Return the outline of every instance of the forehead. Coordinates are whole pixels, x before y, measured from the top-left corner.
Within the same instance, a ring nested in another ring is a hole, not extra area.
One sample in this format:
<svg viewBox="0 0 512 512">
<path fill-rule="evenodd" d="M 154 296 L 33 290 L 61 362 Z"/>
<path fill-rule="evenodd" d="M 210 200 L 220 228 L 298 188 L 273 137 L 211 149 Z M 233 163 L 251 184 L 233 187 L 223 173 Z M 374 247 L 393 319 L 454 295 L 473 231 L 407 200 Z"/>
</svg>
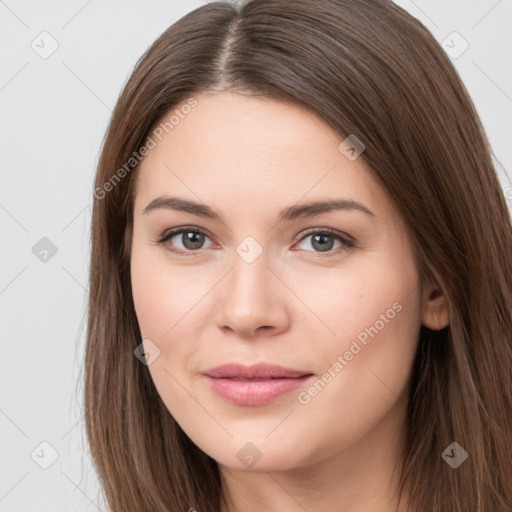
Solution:
<svg viewBox="0 0 512 512">
<path fill-rule="evenodd" d="M 163 123 L 169 120 L 174 111 L 173 123 L 161 124 L 157 136 L 151 135 L 156 144 L 139 166 L 136 187 L 136 210 L 142 210 L 149 201 L 160 195 L 180 195 L 215 203 L 222 211 L 222 204 L 236 204 L 247 210 L 261 211 L 263 206 L 270 207 L 273 203 L 278 208 L 301 200 L 340 196 L 364 202 L 374 209 L 379 209 L 379 202 L 386 201 L 385 192 L 375 180 L 361 157 L 351 162 L 339 148 L 343 139 L 320 118 L 302 107 L 291 103 L 224 92 L 213 94 L 202 94 L 194 97 L 195 103 L 192 108 L 182 108 L 187 102 L 178 105 L 164 118 Z"/>
</svg>

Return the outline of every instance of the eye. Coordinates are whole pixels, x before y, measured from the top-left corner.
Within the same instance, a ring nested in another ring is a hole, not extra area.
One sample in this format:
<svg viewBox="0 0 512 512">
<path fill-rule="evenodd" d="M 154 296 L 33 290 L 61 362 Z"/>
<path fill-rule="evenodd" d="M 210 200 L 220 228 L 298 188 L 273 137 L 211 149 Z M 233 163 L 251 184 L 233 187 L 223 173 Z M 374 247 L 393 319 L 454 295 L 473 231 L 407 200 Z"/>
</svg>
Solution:
<svg viewBox="0 0 512 512">
<path fill-rule="evenodd" d="M 157 243 L 164 245 L 165 248 L 171 252 L 188 255 L 190 254 L 194 254 L 199 250 L 203 248 L 204 241 L 207 236 L 202 230 L 185 228 L 179 228 L 166 233 L 162 237 L 157 240 Z M 182 247 L 176 248 L 176 243 L 177 242 L 182 244 Z M 176 239 L 176 242 L 172 242 L 173 239 Z"/>
<path fill-rule="evenodd" d="M 156 241 L 159 244 L 163 245 L 168 251 L 182 255 L 188 256 L 193 255 L 204 248 L 205 239 L 210 239 L 202 229 L 181 227 L 168 231 L 161 235 Z M 332 229 L 327 228 L 322 230 L 317 229 L 311 230 L 298 239 L 300 244 L 309 238 L 311 239 L 308 245 L 322 256 L 332 256 L 356 246 L 355 240 L 347 235 L 343 235 Z M 332 250 L 336 240 L 340 243 L 336 250 Z"/>
<path fill-rule="evenodd" d="M 306 245 L 313 248 L 317 253 L 326 253 L 322 256 L 332 256 L 349 249 L 350 248 L 355 247 L 355 242 L 351 237 L 342 235 L 335 230 L 329 229 L 320 230 L 316 229 L 307 233 L 300 238 L 300 243 L 302 243 L 308 239 L 311 239 Z M 340 244 L 337 249 L 342 249 L 340 250 L 332 250 L 335 243 L 336 239 Z"/>
</svg>

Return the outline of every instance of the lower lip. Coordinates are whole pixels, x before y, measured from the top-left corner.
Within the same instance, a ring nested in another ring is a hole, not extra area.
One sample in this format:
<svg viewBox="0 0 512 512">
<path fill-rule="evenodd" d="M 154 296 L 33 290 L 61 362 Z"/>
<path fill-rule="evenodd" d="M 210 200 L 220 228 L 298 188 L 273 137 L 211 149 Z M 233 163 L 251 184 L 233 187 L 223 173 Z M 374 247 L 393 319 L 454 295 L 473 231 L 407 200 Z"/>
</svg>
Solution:
<svg viewBox="0 0 512 512">
<path fill-rule="evenodd" d="M 237 405 L 263 405 L 269 403 L 275 399 L 304 385 L 314 375 L 310 375 L 294 378 L 279 378 L 264 380 L 260 380 L 244 381 L 231 378 L 213 378 L 205 375 L 212 390 L 219 395 L 228 401 Z"/>
</svg>

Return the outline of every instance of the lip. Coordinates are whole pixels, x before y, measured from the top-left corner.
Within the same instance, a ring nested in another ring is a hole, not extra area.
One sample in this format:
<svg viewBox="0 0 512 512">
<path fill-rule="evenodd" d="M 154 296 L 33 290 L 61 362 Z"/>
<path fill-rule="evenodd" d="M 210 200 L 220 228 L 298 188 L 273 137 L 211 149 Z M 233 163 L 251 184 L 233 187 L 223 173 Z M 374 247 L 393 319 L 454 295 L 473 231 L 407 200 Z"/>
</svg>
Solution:
<svg viewBox="0 0 512 512">
<path fill-rule="evenodd" d="M 249 366 L 233 363 L 228 363 L 205 371 L 203 374 L 207 380 L 210 387 L 213 391 L 228 401 L 237 405 L 263 405 L 269 403 L 275 399 L 298 388 L 313 376 L 312 372 L 302 371 L 266 363 L 261 363 Z"/>
</svg>

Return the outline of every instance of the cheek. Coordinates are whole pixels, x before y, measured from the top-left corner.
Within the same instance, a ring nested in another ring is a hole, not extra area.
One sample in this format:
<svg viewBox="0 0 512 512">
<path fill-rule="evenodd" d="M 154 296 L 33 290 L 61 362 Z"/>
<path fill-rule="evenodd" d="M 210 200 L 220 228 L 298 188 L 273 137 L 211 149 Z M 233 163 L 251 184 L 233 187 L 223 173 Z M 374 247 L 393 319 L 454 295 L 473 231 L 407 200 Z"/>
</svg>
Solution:
<svg viewBox="0 0 512 512">
<path fill-rule="evenodd" d="M 316 373 L 326 377 L 320 380 L 328 382 L 325 387 L 319 382 L 318 390 L 330 387 L 330 391 L 318 393 L 317 405 L 328 407 L 330 399 L 336 401 L 360 416 L 360 407 L 373 404 L 369 410 L 378 411 L 385 404 L 389 405 L 403 390 L 411 369 L 421 323 L 419 282 L 417 272 L 412 259 L 395 254 L 378 259 L 358 262 L 357 267 L 332 271 L 314 279 L 310 277 L 303 280 L 297 293 L 319 318 L 307 322 L 311 331 L 315 331 L 319 342 L 315 344 Z M 317 395 L 315 390 L 303 398 L 305 402 Z"/>
<path fill-rule="evenodd" d="M 187 297 L 188 289 L 185 285 L 182 272 L 180 277 L 178 269 L 173 272 L 168 268 L 163 268 L 162 263 L 149 252 L 142 249 L 133 251 L 131 265 L 132 295 L 137 319 L 146 351 L 155 350 L 154 345 L 158 348 L 159 354 L 148 367 L 152 379 L 159 395 L 169 411 L 179 411 L 185 417 L 190 414 L 190 396 L 185 391 L 186 387 L 183 364 L 189 357 L 195 343 L 189 343 L 193 338 L 192 332 L 196 327 L 193 321 L 192 301 L 195 297 Z"/>
<path fill-rule="evenodd" d="M 355 259 L 345 266 L 341 263 L 339 268 L 320 268 L 307 272 L 303 269 L 286 270 L 283 280 L 288 283 L 292 283 L 293 294 L 289 293 L 293 319 L 308 329 L 315 337 L 325 341 L 321 345 L 329 351 L 350 348 L 350 341 L 358 337 L 362 341 L 370 337 L 370 332 L 375 333 L 374 326 L 379 333 L 389 333 L 403 323 L 404 317 L 412 320 L 414 325 L 419 318 L 417 273 L 412 261 L 406 258 L 398 258 L 384 254 L 382 258 Z"/>
<path fill-rule="evenodd" d="M 188 271 L 182 267 L 169 265 L 162 253 L 164 249 L 134 245 L 132 253 L 131 266 L 132 295 L 135 309 L 141 332 L 143 337 L 153 339 L 161 348 L 177 329 L 181 328 L 188 311 L 193 314 L 193 307 L 204 293 L 204 286 Z"/>
<path fill-rule="evenodd" d="M 170 325 L 169 307 L 173 305 L 166 302 L 171 299 L 172 293 L 163 293 L 166 288 L 162 281 L 155 279 L 155 273 L 147 266 L 132 264 L 132 292 L 134 305 L 141 332 L 143 338 L 150 338 L 160 345 L 159 341 L 163 334 L 169 329 Z"/>
<path fill-rule="evenodd" d="M 405 389 L 411 369 L 421 324 L 419 283 L 415 267 L 410 260 L 384 259 L 380 265 L 367 266 L 344 276 L 338 283 L 332 283 L 336 300 L 326 302 L 321 306 L 322 318 L 335 333 L 330 342 L 322 345 L 321 357 L 324 371 L 317 386 L 318 392 L 314 389 L 306 390 L 302 403 L 308 403 L 307 407 L 329 410 L 333 424 L 343 425 L 349 429 L 359 427 L 364 431 L 365 424 L 369 429 L 377 418 L 382 418 Z M 358 418 L 354 422 L 348 418 Z M 326 342 L 330 338 L 323 336 Z"/>
<path fill-rule="evenodd" d="M 201 333 L 204 327 L 204 322 L 199 320 L 208 316 L 202 310 L 206 305 L 205 294 L 211 286 L 205 285 L 208 281 L 208 276 L 189 267 L 170 265 L 166 258 L 154 248 L 151 250 L 138 246 L 132 254 L 131 268 L 132 294 L 137 319 L 143 340 L 149 339 L 158 349 L 159 355 L 148 368 L 158 392 L 169 410 L 187 411 L 190 406 L 190 397 L 185 390 L 190 388 L 187 382 L 189 372 L 197 369 L 192 367 L 200 351 L 199 341 L 205 337 Z"/>
</svg>

